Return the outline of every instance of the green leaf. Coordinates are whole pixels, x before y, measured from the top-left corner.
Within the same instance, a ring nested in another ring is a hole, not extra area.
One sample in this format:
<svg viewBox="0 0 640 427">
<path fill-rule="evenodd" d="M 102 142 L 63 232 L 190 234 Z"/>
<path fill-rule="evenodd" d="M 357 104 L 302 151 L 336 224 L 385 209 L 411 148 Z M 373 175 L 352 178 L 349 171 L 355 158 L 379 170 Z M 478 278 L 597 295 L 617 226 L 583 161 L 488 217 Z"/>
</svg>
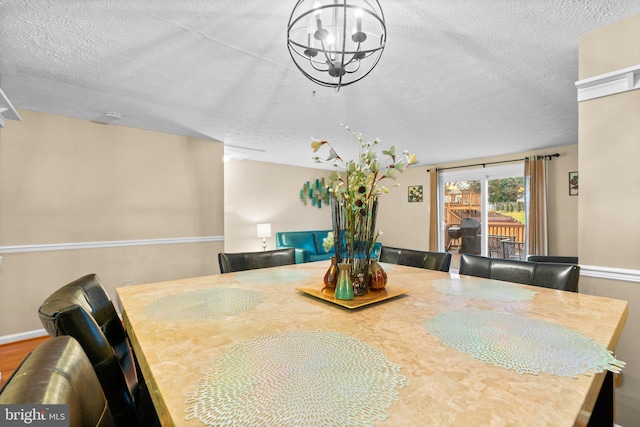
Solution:
<svg viewBox="0 0 640 427">
<path fill-rule="evenodd" d="M 395 174 L 395 170 L 392 168 L 389 168 L 385 174 L 386 179 L 387 178 L 394 179 L 394 180 L 396 179 Z"/>
</svg>

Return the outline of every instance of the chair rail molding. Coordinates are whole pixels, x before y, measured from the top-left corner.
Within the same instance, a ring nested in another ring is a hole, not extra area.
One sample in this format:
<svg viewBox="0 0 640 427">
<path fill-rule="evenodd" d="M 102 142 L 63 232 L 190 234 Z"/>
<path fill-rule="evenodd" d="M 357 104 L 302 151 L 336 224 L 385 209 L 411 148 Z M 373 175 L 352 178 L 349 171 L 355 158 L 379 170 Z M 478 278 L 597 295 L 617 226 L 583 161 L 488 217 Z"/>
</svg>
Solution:
<svg viewBox="0 0 640 427">
<path fill-rule="evenodd" d="M 167 244 L 198 243 L 209 242 L 220 242 L 224 241 L 224 236 L 205 236 L 203 237 L 167 238 L 153 239 L 131 240 L 110 241 L 88 242 L 67 243 L 45 244 L 26 245 L 4 246 L 0 246 L 0 254 L 28 252 L 35 252 L 61 250 L 67 250 L 90 249 L 116 247 L 137 246 Z"/>
<path fill-rule="evenodd" d="M 640 64 L 633 66 L 607 73 L 577 81 L 575 85 L 577 89 L 577 98 L 578 102 L 586 101 L 592 99 L 634 90 L 640 88 Z"/>
<path fill-rule="evenodd" d="M 586 277 L 590 277 L 606 279 L 640 283 L 640 270 L 616 268 L 598 266 L 584 265 L 580 264 L 580 275 Z"/>
</svg>

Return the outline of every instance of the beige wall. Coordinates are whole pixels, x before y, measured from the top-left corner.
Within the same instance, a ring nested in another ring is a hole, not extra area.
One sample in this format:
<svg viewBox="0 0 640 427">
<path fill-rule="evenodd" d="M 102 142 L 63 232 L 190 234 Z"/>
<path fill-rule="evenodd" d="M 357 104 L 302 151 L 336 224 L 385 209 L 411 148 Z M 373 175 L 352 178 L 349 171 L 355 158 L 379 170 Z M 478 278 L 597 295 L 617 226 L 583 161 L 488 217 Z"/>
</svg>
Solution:
<svg viewBox="0 0 640 427">
<path fill-rule="evenodd" d="M 271 223 L 272 237 L 267 239 L 267 250 L 275 249 L 275 233 L 281 231 L 331 229 L 331 213 L 329 207 L 316 208 L 309 203 L 305 207 L 299 198 L 299 193 L 305 182 L 328 176 L 328 171 L 316 169 L 282 165 L 246 160 L 231 160 L 225 164 L 225 252 L 262 251 L 262 240 L 258 239 L 256 225 L 260 223 Z"/>
<path fill-rule="evenodd" d="M 640 91 L 633 91 L 595 99 L 580 103 L 580 163 L 582 167 L 580 179 L 580 254 L 585 264 L 633 269 L 640 269 L 640 222 L 635 219 L 633 213 L 640 211 L 640 168 L 637 163 L 640 158 Z M 620 236 L 624 236 L 624 243 L 622 246 Z"/>
<path fill-rule="evenodd" d="M 378 206 L 377 228 L 384 233 L 378 239 L 383 245 L 420 250 L 428 250 L 429 244 L 429 176 L 424 167 L 417 165 L 408 168 L 401 174 L 397 174 L 397 181 L 388 181 L 383 184 L 389 188 L 389 193 L 381 196 Z M 423 185 L 423 202 L 408 203 L 408 187 L 416 185 Z M 397 187 L 391 188 L 395 183 L 401 184 Z"/>
<path fill-rule="evenodd" d="M 603 269 L 635 271 L 636 278 L 640 278 L 640 224 L 635 217 L 640 208 L 640 169 L 637 164 L 640 157 L 640 90 L 584 101 L 579 104 L 579 150 L 580 172 L 579 221 L 579 253 L 581 264 Z M 616 391 L 617 424 L 625 426 L 637 425 L 640 417 L 640 331 L 636 326 L 640 320 L 640 282 L 607 279 L 600 277 L 582 277 L 580 285 L 581 292 L 628 300 L 629 316 L 617 349 L 617 357 L 627 363 L 622 375 L 622 387 Z M 640 15 L 616 23 L 580 37 L 580 78 L 582 79 L 640 64 Z"/>
<path fill-rule="evenodd" d="M 113 300 L 117 286 L 217 273 L 217 253 L 223 249 L 223 145 L 216 142 L 111 125 L 106 126 L 81 120 L 20 110 L 23 122 L 10 121 L 0 132 L 0 247 L 27 245 L 219 236 L 219 240 L 210 242 L 15 253 L 4 253 L 0 269 L 0 336 L 41 329 L 36 312 L 43 299 L 60 286 L 84 274 L 98 273 Z"/>
<path fill-rule="evenodd" d="M 584 34 L 580 37 L 579 56 L 579 80 L 584 79 L 626 68 L 640 64 L 640 24 L 640 14 L 612 25 Z"/>
<path fill-rule="evenodd" d="M 569 172 L 579 171 L 578 150 L 578 145 L 570 145 L 550 150 L 559 153 L 560 157 L 554 159 L 548 163 L 548 221 L 549 243 L 549 254 L 563 256 L 578 256 L 578 214 L 579 196 L 569 196 Z"/>
</svg>

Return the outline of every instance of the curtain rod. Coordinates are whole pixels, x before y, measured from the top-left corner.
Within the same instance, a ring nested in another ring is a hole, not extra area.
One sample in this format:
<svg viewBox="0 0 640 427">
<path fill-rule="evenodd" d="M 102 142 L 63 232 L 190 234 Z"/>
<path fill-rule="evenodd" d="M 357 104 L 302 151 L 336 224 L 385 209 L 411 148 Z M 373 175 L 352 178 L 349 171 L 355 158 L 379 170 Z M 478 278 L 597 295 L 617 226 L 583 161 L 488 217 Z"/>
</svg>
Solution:
<svg viewBox="0 0 640 427">
<path fill-rule="evenodd" d="M 463 168 L 478 166 L 486 167 L 488 165 L 507 163 L 522 161 L 528 161 L 531 159 L 527 157 L 528 158 L 515 159 L 511 160 L 488 162 L 468 165 L 456 166 L 441 168 L 435 168 L 436 172 L 445 170 Z M 538 160 L 544 159 L 551 160 L 555 157 L 559 157 L 560 155 L 558 152 L 553 154 L 541 155 L 534 156 Z M 430 168 L 425 171 L 430 172 Z"/>
</svg>

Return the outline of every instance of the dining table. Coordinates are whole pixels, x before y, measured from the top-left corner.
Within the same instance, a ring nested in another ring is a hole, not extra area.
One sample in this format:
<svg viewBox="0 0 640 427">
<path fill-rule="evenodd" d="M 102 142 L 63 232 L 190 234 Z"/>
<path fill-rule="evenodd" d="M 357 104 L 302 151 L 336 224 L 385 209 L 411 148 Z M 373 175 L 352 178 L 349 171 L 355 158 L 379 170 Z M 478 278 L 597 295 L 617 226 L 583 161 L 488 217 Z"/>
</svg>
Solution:
<svg viewBox="0 0 640 427">
<path fill-rule="evenodd" d="M 607 372 L 623 370 L 624 362 L 615 359 L 615 350 L 627 318 L 627 301 L 392 264 L 380 263 L 387 273 L 387 287 L 347 301 L 337 299 L 322 283 L 329 261 L 309 263 L 174 280 L 117 288 L 122 318 L 162 426 L 241 425 L 247 426 L 326 425 L 425 426 L 576 426 L 587 425 Z"/>
</svg>

